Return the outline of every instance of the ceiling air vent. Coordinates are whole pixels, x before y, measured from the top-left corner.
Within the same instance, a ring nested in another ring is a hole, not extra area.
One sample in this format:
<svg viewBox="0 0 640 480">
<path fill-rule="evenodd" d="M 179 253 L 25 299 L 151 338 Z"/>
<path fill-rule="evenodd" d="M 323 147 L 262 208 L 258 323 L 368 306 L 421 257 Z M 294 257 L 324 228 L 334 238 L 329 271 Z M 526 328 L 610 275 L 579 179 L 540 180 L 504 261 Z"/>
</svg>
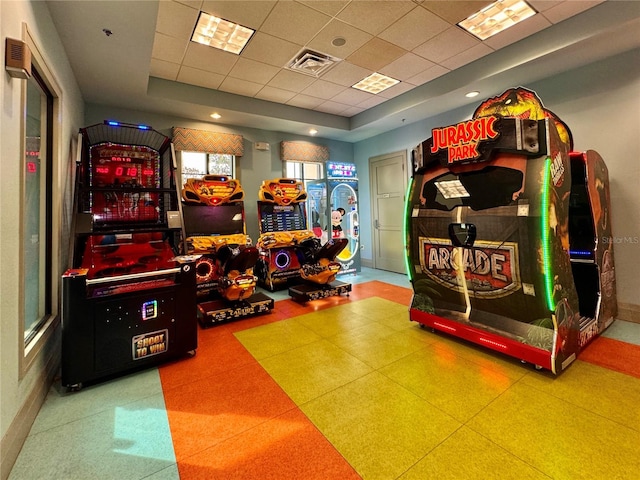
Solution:
<svg viewBox="0 0 640 480">
<path fill-rule="evenodd" d="M 303 49 L 291 60 L 290 60 L 285 68 L 296 72 L 315 77 L 319 77 L 331 68 L 336 63 L 340 60 L 329 55 L 307 49 Z"/>
</svg>

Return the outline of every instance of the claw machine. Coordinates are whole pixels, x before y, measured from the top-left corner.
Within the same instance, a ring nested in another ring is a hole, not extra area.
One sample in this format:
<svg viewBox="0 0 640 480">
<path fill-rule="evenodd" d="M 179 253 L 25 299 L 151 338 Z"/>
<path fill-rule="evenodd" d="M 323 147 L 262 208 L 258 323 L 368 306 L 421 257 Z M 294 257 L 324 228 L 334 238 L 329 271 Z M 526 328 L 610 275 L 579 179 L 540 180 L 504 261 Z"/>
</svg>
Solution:
<svg viewBox="0 0 640 480">
<path fill-rule="evenodd" d="M 347 245 L 336 258 L 342 267 L 338 275 L 343 275 L 349 273 L 355 274 L 361 271 L 360 247 L 359 236 L 360 232 L 358 202 L 358 182 L 356 164 L 333 162 L 326 162 L 326 179 L 307 182 L 308 201 L 308 209 L 312 230 L 325 241 L 333 239 L 347 239 Z"/>
</svg>

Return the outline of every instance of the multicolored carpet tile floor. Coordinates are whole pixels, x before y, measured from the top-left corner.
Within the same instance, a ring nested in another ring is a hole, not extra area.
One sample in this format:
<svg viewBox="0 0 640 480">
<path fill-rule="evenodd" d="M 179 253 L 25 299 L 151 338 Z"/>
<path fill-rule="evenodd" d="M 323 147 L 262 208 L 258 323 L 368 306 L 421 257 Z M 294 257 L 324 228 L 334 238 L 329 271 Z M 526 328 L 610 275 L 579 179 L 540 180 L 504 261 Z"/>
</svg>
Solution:
<svg viewBox="0 0 640 480">
<path fill-rule="evenodd" d="M 108 480 L 242 479 L 261 480 L 288 480 L 567 479 L 640 479 L 640 324 L 617 321 L 588 347 L 565 373 L 556 378 L 529 365 L 422 328 L 407 320 L 411 291 L 405 276 L 367 270 L 354 278 L 351 296 L 333 297 L 300 305 L 280 292 L 272 313 L 200 330 L 197 355 L 69 393 L 54 384 L 12 471 L 10 480 Z"/>
</svg>

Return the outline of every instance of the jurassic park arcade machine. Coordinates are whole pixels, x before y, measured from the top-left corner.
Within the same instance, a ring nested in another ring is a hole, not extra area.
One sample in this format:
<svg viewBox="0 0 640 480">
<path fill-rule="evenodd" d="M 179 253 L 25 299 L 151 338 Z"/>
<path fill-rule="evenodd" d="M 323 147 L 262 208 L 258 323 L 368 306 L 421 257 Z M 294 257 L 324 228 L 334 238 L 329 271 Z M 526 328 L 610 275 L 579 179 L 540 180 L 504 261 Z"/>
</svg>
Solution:
<svg viewBox="0 0 640 480">
<path fill-rule="evenodd" d="M 175 178 L 175 163 L 170 139 L 149 127 L 107 122 L 80 129 L 79 156 L 76 166 L 70 249 L 71 268 L 62 276 L 62 386 L 78 390 L 83 384 L 162 362 L 186 354 L 194 354 L 197 347 L 196 299 L 194 257 L 178 256 L 184 237 Z"/>
<path fill-rule="evenodd" d="M 188 253 L 199 256 L 196 262 L 196 273 L 198 304 L 198 319 L 202 327 L 206 327 L 225 321 L 239 319 L 258 314 L 270 312 L 274 305 L 273 299 L 260 292 L 256 292 L 257 279 L 253 271 L 260 253 L 252 244 L 252 240 L 246 233 L 244 206 L 244 191 L 238 181 L 222 175 L 206 175 L 201 179 L 189 178 L 182 189 L 183 214 L 187 241 Z"/>
<path fill-rule="evenodd" d="M 545 109 L 535 93 L 521 87 L 512 89 L 481 104 L 469 121 L 432 130 L 432 136 L 413 150 L 414 172 L 406 209 L 407 257 L 414 294 L 410 310 L 410 319 L 430 328 L 467 340 L 559 374 L 572 363 L 588 342 L 612 323 L 617 311 L 611 229 L 607 168 L 597 152 L 572 153 L 571 131 L 553 113 Z"/>
<path fill-rule="evenodd" d="M 263 181 L 259 191 L 258 211 L 260 224 L 260 236 L 257 244 L 261 254 L 256 267 L 257 274 L 260 284 L 271 291 L 289 287 L 289 296 L 301 302 L 351 292 L 351 284 L 335 281 L 336 276 L 342 267 L 336 258 L 347 245 L 348 239 L 330 239 L 323 245 L 313 231 L 307 229 L 306 203 L 307 193 L 301 181 L 287 177 Z"/>
</svg>

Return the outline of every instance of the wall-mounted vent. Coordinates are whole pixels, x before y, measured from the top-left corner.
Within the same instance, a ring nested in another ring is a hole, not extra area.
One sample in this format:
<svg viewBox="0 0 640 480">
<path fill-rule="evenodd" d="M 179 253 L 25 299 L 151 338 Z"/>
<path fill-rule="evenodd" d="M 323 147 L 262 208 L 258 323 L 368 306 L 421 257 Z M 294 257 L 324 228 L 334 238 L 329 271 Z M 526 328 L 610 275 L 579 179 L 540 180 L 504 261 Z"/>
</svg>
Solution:
<svg viewBox="0 0 640 480">
<path fill-rule="evenodd" d="M 288 63 L 285 68 L 296 72 L 315 77 L 319 77 L 327 71 L 340 60 L 329 55 L 307 49 L 303 49 L 291 60 Z"/>
<path fill-rule="evenodd" d="M 31 76 L 31 53 L 26 43 L 17 39 L 6 38 L 6 44 L 5 67 L 7 71 L 12 77 L 26 79 Z"/>
</svg>

